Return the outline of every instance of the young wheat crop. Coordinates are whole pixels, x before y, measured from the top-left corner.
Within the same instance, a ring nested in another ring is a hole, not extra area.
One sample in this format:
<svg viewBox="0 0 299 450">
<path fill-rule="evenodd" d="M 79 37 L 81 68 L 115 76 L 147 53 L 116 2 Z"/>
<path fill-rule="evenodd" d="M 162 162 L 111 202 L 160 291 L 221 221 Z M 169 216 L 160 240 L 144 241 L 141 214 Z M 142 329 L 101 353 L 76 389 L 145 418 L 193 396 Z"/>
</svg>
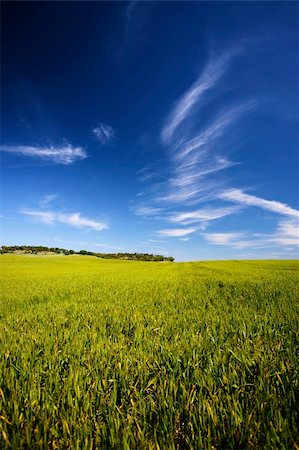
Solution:
<svg viewBox="0 0 299 450">
<path fill-rule="evenodd" d="M 158 263 L 106 260 L 85 256 L 24 256 L 4 255 L 0 257 L 1 271 L 0 334 L 0 448 L 31 449 L 173 449 L 299 448 L 298 421 L 299 389 L 298 340 L 298 261 L 264 261 L 180 263 Z"/>
</svg>

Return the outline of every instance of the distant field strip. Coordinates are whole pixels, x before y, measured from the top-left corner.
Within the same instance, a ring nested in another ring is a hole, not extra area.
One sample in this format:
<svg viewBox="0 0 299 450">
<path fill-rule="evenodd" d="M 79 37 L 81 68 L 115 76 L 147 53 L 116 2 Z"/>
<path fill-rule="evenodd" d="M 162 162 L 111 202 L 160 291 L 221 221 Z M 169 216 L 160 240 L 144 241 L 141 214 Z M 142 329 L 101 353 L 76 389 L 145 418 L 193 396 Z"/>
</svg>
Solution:
<svg viewBox="0 0 299 450">
<path fill-rule="evenodd" d="M 106 260 L 87 256 L 27 256 L 1 255 L 0 346 L 0 448 L 23 449 L 166 449 L 299 449 L 299 328 L 298 261 L 249 261 L 178 263 L 164 263 Z"/>
</svg>

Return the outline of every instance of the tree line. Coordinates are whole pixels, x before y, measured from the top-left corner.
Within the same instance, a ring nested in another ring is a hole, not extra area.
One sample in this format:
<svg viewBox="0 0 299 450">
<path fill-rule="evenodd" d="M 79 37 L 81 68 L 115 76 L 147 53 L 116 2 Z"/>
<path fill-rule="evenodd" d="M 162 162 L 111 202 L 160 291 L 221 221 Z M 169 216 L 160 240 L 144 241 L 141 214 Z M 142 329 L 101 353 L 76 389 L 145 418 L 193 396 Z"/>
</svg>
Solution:
<svg viewBox="0 0 299 450">
<path fill-rule="evenodd" d="M 174 260 L 173 256 L 166 257 L 162 255 L 157 255 L 146 253 L 102 253 L 94 252 L 83 250 L 78 251 L 70 250 L 65 249 L 56 247 L 36 246 L 25 246 L 2 246 L 0 250 L 0 254 L 11 253 L 23 252 L 25 254 L 30 254 L 51 253 L 69 255 L 82 255 L 93 256 L 106 259 L 123 259 L 127 260 L 150 261 L 166 261 L 173 262 Z"/>
</svg>

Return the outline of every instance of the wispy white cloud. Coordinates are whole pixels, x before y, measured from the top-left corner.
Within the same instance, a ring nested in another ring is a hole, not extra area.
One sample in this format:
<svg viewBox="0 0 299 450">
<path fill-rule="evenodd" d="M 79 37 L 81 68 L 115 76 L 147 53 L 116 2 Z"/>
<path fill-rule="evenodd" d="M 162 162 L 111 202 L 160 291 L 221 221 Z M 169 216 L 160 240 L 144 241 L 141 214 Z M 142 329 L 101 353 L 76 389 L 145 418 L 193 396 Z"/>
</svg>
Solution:
<svg viewBox="0 0 299 450">
<path fill-rule="evenodd" d="M 244 233 L 240 232 L 236 232 L 238 233 L 203 233 L 203 237 L 210 243 L 220 245 L 228 245 L 233 243 L 237 240 L 244 236 Z"/>
<path fill-rule="evenodd" d="M 178 150 L 178 157 L 182 159 L 183 158 L 196 150 L 197 151 L 210 145 L 217 139 L 219 139 L 228 129 L 228 127 L 238 120 L 243 114 L 253 109 L 258 104 L 254 99 L 237 105 L 232 106 L 219 114 L 216 117 L 211 123 L 201 129 L 201 131 L 194 137 L 188 140 L 181 142 L 179 140 Z"/>
<path fill-rule="evenodd" d="M 282 220 L 278 225 L 277 231 L 273 235 L 268 236 L 268 238 L 272 239 L 273 243 L 284 246 L 299 246 L 299 226 L 298 221 L 294 220 Z"/>
<path fill-rule="evenodd" d="M 152 168 L 148 167 L 144 167 L 137 172 L 138 178 L 138 180 L 144 182 L 150 180 L 151 180 L 155 177 L 155 173 L 153 172 Z"/>
<path fill-rule="evenodd" d="M 221 78 L 227 71 L 232 59 L 238 52 L 238 50 L 232 50 L 234 51 L 227 52 L 217 58 L 211 58 L 211 59 L 197 80 L 182 96 L 177 102 L 167 119 L 162 131 L 162 138 L 165 143 L 169 143 L 173 135 L 177 129 L 185 120 L 190 114 L 197 103 L 202 100 L 205 94 L 214 87 Z"/>
<path fill-rule="evenodd" d="M 219 172 L 239 164 L 230 160 L 225 154 L 224 149 L 217 145 L 220 138 L 227 134 L 230 127 L 246 113 L 256 106 L 256 102 L 251 101 L 231 107 L 226 111 L 217 116 L 210 124 L 201 127 L 196 136 L 189 139 L 184 134 L 178 142 L 171 147 L 173 167 L 173 173 L 170 179 L 167 187 L 168 193 L 164 196 L 164 200 L 171 202 L 197 202 L 204 199 L 208 196 L 213 197 L 221 187 L 222 182 L 218 175 Z"/>
<path fill-rule="evenodd" d="M 174 205 L 183 206 L 189 206 L 216 199 L 214 194 L 225 188 L 225 184 L 218 173 L 224 170 L 239 164 L 230 160 L 223 144 L 229 130 L 244 114 L 249 112 L 256 106 L 257 102 L 252 100 L 230 105 L 224 110 L 213 113 L 210 119 L 203 122 L 193 122 L 192 126 L 184 126 L 195 110 L 199 112 L 206 99 L 205 94 L 219 85 L 235 57 L 241 53 L 240 47 L 230 50 L 217 57 L 211 57 L 199 78 L 180 98 L 172 109 L 164 124 L 161 134 L 163 144 L 167 145 L 169 152 L 170 164 L 169 168 L 158 181 L 152 185 L 148 194 L 150 208 L 154 204 L 158 205 L 162 203 L 164 208 L 170 210 Z M 164 218 L 173 222 L 180 222 L 180 217 L 175 213 L 164 214 Z M 142 179 L 155 178 L 146 168 L 141 174 Z M 191 216 L 185 219 L 191 223 L 198 219 Z"/>
<path fill-rule="evenodd" d="M 162 194 L 156 198 L 156 202 L 161 202 L 181 204 L 186 204 L 191 205 L 199 202 L 199 200 L 203 201 L 209 199 L 210 197 L 204 189 L 199 186 L 194 186 L 194 185 L 177 188 L 174 178 L 169 181 L 169 185 L 173 185 L 172 189 L 166 189 L 169 191 L 163 194 Z"/>
<path fill-rule="evenodd" d="M 239 189 L 229 189 L 227 180 L 222 176 L 221 172 L 239 164 L 229 157 L 233 149 L 230 145 L 239 138 L 236 124 L 246 115 L 259 107 L 259 102 L 254 99 L 229 104 L 224 111 L 215 109 L 214 97 L 209 92 L 225 93 L 222 82 L 236 56 L 241 54 L 242 50 L 240 46 L 234 50 L 229 51 L 218 57 L 211 58 L 198 79 L 178 100 L 167 117 L 161 132 L 161 141 L 168 148 L 169 166 L 167 178 L 156 183 L 152 186 L 148 195 L 148 205 L 163 205 L 163 216 L 158 207 L 152 212 L 170 223 L 195 227 L 193 228 L 163 229 L 157 232 L 160 236 L 176 237 L 182 239 L 186 236 L 204 229 L 210 221 L 222 218 L 232 214 L 237 214 L 246 207 L 255 206 L 289 217 L 299 217 L 299 211 L 279 202 L 267 200 L 247 194 Z M 294 224 L 281 222 L 273 234 L 254 236 L 245 231 L 225 233 L 201 233 L 207 242 L 218 245 L 229 245 L 234 248 L 238 249 L 255 247 L 259 248 L 279 245 L 293 246 L 298 238 L 290 232 L 294 230 Z M 211 202 L 208 207 L 199 209 L 198 204 Z M 212 205 L 215 199 L 219 203 L 214 209 Z M 233 206 L 227 206 L 227 202 L 235 203 Z M 208 115 L 203 114 L 208 107 Z M 143 196 L 145 209 L 146 196 Z M 193 115 L 196 111 L 196 122 Z"/>
<path fill-rule="evenodd" d="M 88 156 L 85 149 L 81 147 L 75 147 L 66 142 L 60 146 L 44 146 L 6 145 L 0 145 L 0 151 L 5 152 L 14 153 L 30 157 L 37 158 L 44 161 L 49 161 L 53 162 L 57 164 L 69 165 L 79 160 L 83 160 Z"/>
<path fill-rule="evenodd" d="M 138 181 L 145 182 L 151 181 L 155 179 L 163 177 L 162 176 L 162 175 L 159 171 L 157 164 L 151 164 L 144 167 L 143 167 L 137 171 L 138 179 Z"/>
<path fill-rule="evenodd" d="M 230 50 L 217 57 L 212 57 L 197 80 L 179 99 L 167 118 L 161 133 L 162 142 L 169 147 L 171 162 L 171 174 L 161 190 L 161 195 L 155 200 L 168 203 L 187 204 L 192 205 L 215 198 L 215 193 L 225 188 L 224 182 L 218 173 L 239 164 L 228 157 L 228 146 L 224 144 L 229 138 L 228 131 L 247 113 L 257 107 L 257 100 L 249 100 L 228 105 L 225 110 L 219 111 L 209 115 L 211 119 L 200 122 L 193 121 L 190 126 L 185 123 L 192 115 L 194 111 L 198 113 L 205 105 L 207 99 L 206 94 L 212 89 L 220 87 L 223 76 L 227 73 L 230 66 L 235 57 L 241 53 L 241 47 Z"/>
<path fill-rule="evenodd" d="M 51 224 L 53 224 L 57 219 L 57 214 L 50 211 L 41 211 L 24 209 L 20 211 L 22 214 L 30 216 L 43 222 L 50 225 Z"/>
<path fill-rule="evenodd" d="M 175 214 L 176 215 L 171 216 L 169 220 L 176 223 L 189 224 L 204 221 L 208 221 L 217 219 L 222 218 L 229 215 L 234 214 L 240 211 L 240 207 L 236 207 L 232 206 L 234 207 L 212 208 L 213 207 L 199 209 L 197 210 L 179 213 Z"/>
<path fill-rule="evenodd" d="M 159 235 L 167 237 L 181 237 L 186 235 L 191 234 L 197 231 L 197 229 L 195 228 L 188 228 L 184 229 L 167 229 L 159 230 L 158 233 Z"/>
<path fill-rule="evenodd" d="M 219 194 L 219 198 L 225 200 L 249 206 L 254 206 L 259 207 L 263 209 L 271 211 L 278 214 L 299 218 L 299 211 L 290 207 L 283 203 L 277 201 L 267 200 L 245 193 L 239 189 L 229 189 Z"/>
<path fill-rule="evenodd" d="M 20 212 L 25 215 L 30 216 L 43 222 L 50 225 L 57 223 L 61 223 L 73 227 L 77 228 L 90 230 L 99 231 L 109 228 L 107 224 L 91 219 L 83 217 L 80 213 L 65 213 L 50 211 L 44 211 L 24 209 Z"/>
<path fill-rule="evenodd" d="M 258 249 L 278 246 L 298 248 L 299 242 L 299 235 L 298 222 L 292 218 L 291 220 L 283 220 L 278 223 L 276 230 L 272 233 L 263 233 L 251 235 L 247 232 L 221 233 L 203 233 L 202 235 L 206 241 L 212 244 L 223 245 L 228 245 L 236 249 L 253 248 Z"/>
<path fill-rule="evenodd" d="M 133 208 L 133 210 L 134 214 L 139 216 L 146 217 L 155 216 L 163 211 L 163 208 L 158 208 L 147 206 L 141 206 Z"/>
<path fill-rule="evenodd" d="M 39 204 L 40 207 L 45 207 L 49 205 L 51 203 L 58 198 L 58 195 L 56 194 L 46 194 L 48 195 L 44 195 L 40 201 Z"/>
<path fill-rule="evenodd" d="M 280 222 L 278 228 L 278 233 L 282 233 L 280 234 L 283 235 L 291 237 L 291 236 L 298 239 L 299 233 L 299 225 L 297 221 L 293 220 L 284 220 Z"/>
<path fill-rule="evenodd" d="M 102 144 L 100 145 L 107 145 L 111 143 L 115 138 L 115 132 L 113 128 L 110 125 L 102 123 L 100 123 L 95 127 L 94 127 L 92 131 L 97 140 Z"/>
</svg>

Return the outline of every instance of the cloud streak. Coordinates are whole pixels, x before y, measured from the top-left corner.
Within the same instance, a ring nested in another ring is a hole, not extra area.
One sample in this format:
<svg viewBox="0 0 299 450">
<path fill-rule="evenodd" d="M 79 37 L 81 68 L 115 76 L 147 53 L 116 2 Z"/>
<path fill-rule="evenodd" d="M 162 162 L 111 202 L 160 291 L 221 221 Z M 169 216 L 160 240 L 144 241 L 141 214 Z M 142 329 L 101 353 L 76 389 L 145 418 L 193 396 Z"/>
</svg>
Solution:
<svg viewBox="0 0 299 450">
<path fill-rule="evenodd" d="M 50 211 L 41 211 L 37 210 L 23 209 L 21 213 L 39 220 L 46 224 L 51 225 L 59 223 L 70 226 L 76 228 L 96 231 L 100 231 L 109 228 L 107 224 L 91 219 L 82 216 L 79 212 L 73 213 L 65 213 Z"/>
<path fill-rule="evenodd" d="M 141 206 L 134 208 L 134 210 L 133 210 L 135 214 L 136 215 L 144 217 L 156 216 L 156 215 L 161 213 L 163 210 L 163 208 L 158 208 L 147 206 Z"/>
<path fill-rule="evenodd" d="M 46 196 L 45 194 L 41 200 L 40 199 L 39 206 L 42 207 L 42 208 L 47 206 L 59 197 L 58 196 L 57 194 L 47 194 Z"/>
<path fill-rule="evenodd" d="M 213 197 L 216 191 L 220 189 L 221 185 L 221 181 L 217 173 L 224 170 L 239 164 L 228 159 L 223 149 L 220 152 L 221 147 L 217 145 L 220 139 L 226 135 L 230 127 L 235 123 L 246 113 L 252 110 L 256 105 L 256 101 L 251 101 L 230 107 L 227 111 L 221 113 L 206 126 L 202 126 L 195 136 L 188 139 L 183 134 L 179 141 L 171 146 L 171 150 L 173 159 L 173 174 L 169 180 L 168 193 L 164 196 L 164 200 L 171 202 L 196 202 L 203 200 L 207 197 Z"/>
<path fill-rule="evenodd" d="M 235 51 L 228 52 L 215 59 L 211 59 L 197 80 L 181 97 L 177 102 L 167 119 L 162 131 L 162 139 L 164 143 L 169 143 L 177 129 L 186 119 L 190 114 L 197 103 L 202 100 L 205 94 L 214 87 L 221 78 L 227 71 L 232 58 L 239 52 Z"/>
<path fill-rule="evenodd" d="M 206 93 L 217 87 L 223 77 L 227 72 L 235 57 L 240 54 L 240 47 L 216 57 L 212 57 L 196 81 L 179 99 L 168 115 L 161 132 L 162 143 L 167 146 L 170 158 L 169 176 L 155 185 L 157 189 L 151 188 L 151 201 L 148 208 L 154 211 L 162 203 L 164 210 L 163 216 L 167 221 L 184 225 L 216 219 L 238 212 L 241 207 L 208 208 L 179 212 L 170 212 L 174 205 L 185 208 L 216 199 L 216 195 L 225 185 L 218 173 L 239 164 L 230 160 L 226 154 L 224 143 L 230 129 L 243 115 L 253 110 L 258 103 L 252 100 L 230 105 L 224 110 L 214 112 L 210 119 L 198 124 L 195 129 L 186 125 L 186 121 L 206 103 Z"/>
<path fill-rule="evenodd" d="M 289 220 L 283 220 L 278 223 L 276 230 L 272 233 L 266 233 L 256 234 L 251 237 L 248 233 L 244 232 L 222 233 L 203 233 L 202 235 L 208 243 L 219 245 L 228 245 L 236 249 L 253 248 L 266 248 L 275 246 L 290 247 L 298 247 L 299 243 L 299 235 L 298 222 L 293 219 Z"/>
<path fill-rule="evenodd" d="M 159 230 L 158 233 L 160 236 L 171 237 L 181 237 L 186 235 L 191 234 L 197 231 L 197 229 L 195 228 L 188 228 L 184 229 L 167 229 Z"/>
<path fill-rule="evenodd" d="M 242 208 L 238 207 L 232 206 L 234 207 L 218 208 L 211 208 L 213 207 L 199 209 L 197 210 L 179 213 L 176 214 L 170 217 L 169 221 L 176 223 L 181 223 L 186 225 L 197 222 L 208 221 L 215 220 L 233 214 L 237 213 Z"/>
<path fill-rule="evenodd" d="M 162 194 L 155 200 L 158 202 L 194 205 L 201 202 L 215 199 L 215 195 L 219 190 L 224 188 L 224 182 L 218 173 L 239 164 L 228 158 L 226 149 L 229 138 L 228 131 L 246 114 L 252 111 L 257 105 L 257 100 L 247 100 L 242 102 L 230 104 L 223 110 L 213 112 L 210 119 L 196 125 L 195 121 L 187 123 L 195 111 L 199 113 L 206 103 L 210 106 L 211 100 L 207 97 L 208 92 L 217 89 L 221 84 L 223 77 L 227 74 L 232 63 L 241 52 L 241 46 L 217 56 L 211 57 L 197 80 L 178 100 L 165 121 L 161 134 L 162 143 L 168 147 L 171 161 L 171 175 L 163 185 Z"/>
<path fill-rule="evenodd" d="M 266 200 L 246 193 L 239 189 L 231 189 L 221 172 L 240 164 L 231 160 L 228 155 L 232 152 L 231 144 L 241 137 L 236 125 L 245 115 L 254 111 L 260 105 L 256 99 L 228 103 L 225 109 L 219 109 L 219 102 L 215 102 L 215 92 L 225 95 L 223 80 L 236 58 L 242 54 L 242 47 L 238 47 L 226 52 L 219 56 L 211 58 L 196 81 L 182 95 L 177 101 L 167 117 L 161 131 L 161 143 L 167 148 L 169 157 L 169 168 L 166 178 L 152 185 L 148 197 L 149 210 L 169 222 L 181 226 L 192 226 L 192 228 L 163 229 L 157 232 L 160 236 L 175 237 L 181 239 L 205 228 L 212 221 L 234 214 L 253 206 L 291 218 L 299 218 L 299 212 L 286 204 L 272 200 Z M 293 222 L 280 222 L 277 230 L 270 235 L 252 236 L 246 231 L 223 233 L 201 233 L 205 240 L 211 244 L 220 245 L 229 245 L 238 249 L 249 247 L 264 247 L 280 245 L 294 246 L 299 238 L 295 235 Z M 214 202 L 203 208 L 198 208 L 198 204 Z M 159 214 L 159 207 L 162 203 L 163 215 Z M 212 206 L 217 200 L 217 207 Z M 234 206 L 227 206 L 229 201 Z M 145 211 L 148 205 L 143 204 Z"/>
<path fill-rule="evenodd" d="M 179 144 L 180 150 L 178 153 L 179 158 L 183 158 L 196 150 L 198 151 L 202 148 L 205 148 L 209 143 L 210 145 L 218 138 L 219 138 L 227 131 L 228 127 L 238 120 L 242 114 L 248 112 L 256 106 L 257 102 L 252 100 L 233 106 L 217 115 L 215 119 L 208 126 L 204 127 L 200 133 L 195 137 L 185 142 Z"/>
<path fill-rule="evenodd" d="M 254 206 L 279 214 L 299 218 L 299 211 L 290 207 L 283 203 L 276 201 L 271 201 L 260 198 L 249 194 L 245 194 L 242 190 L 238 189 L 230 189 L 223 192 L 219 195 L 219 198 L 225 200 L 237 203 L 248 206 Z"/>
<path fill-rule="evenodd" d="M 81 147 L 75 147 L 66 142 L 66 143 L 60 146 L 43 146 L 5 145 L 0 145 L 0 151 L 5 152 L 11 153 L 15 153 L 23 156 L 35 158 L 45 161 L 49 161 L 53 162 L 57 164 L 70 165 L 79 160 L 83 160 L 88 156 L 85 149 Z"/>
<path fill-rule="evenodd" d="M 235 243 L 235 241 L 239 239 L 243 236 L 244 236 L 244 233 L 240 232 L 235 232 L 237 233 L 204 233 L 203 236 L 209 243 L 220 245 L 229 245 Z"/>
</svg>

